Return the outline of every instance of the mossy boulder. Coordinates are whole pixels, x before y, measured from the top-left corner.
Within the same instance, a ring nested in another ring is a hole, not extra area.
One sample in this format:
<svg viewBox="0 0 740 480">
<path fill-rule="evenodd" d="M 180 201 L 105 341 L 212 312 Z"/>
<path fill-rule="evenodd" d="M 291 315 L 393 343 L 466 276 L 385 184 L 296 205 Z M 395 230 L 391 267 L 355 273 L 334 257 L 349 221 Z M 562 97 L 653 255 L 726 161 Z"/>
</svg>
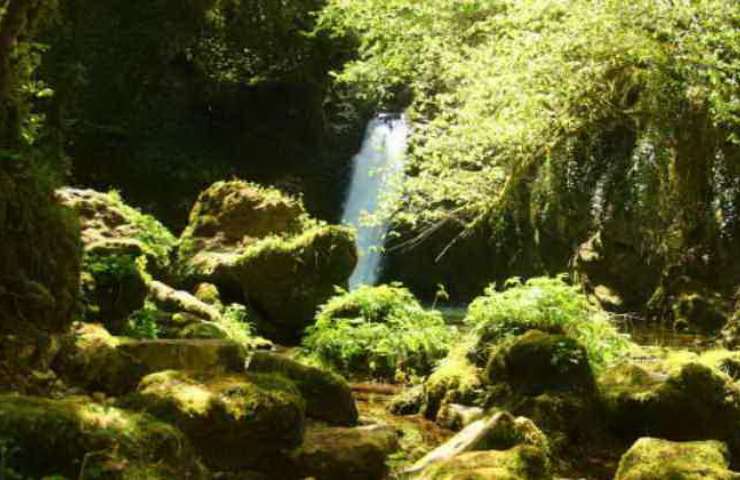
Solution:
<svg viewBox="0 0 740 480">
<path fill-rule="evenodd" d="M 180 238 L 179 255 L 181 260 L 193 259 L 197 264 L 197 256 L 206 252 L 239 250 L 261 239 L 274 235 L 287 235 L 301 233 L 306 214 L 301 202 L 273 188 L 268 188 L 244 181 L 233 180 L 217 182 L 201 193 L 191 211 L 188 225 Z"/>
<path fill-rule="evenodd" d="M 575 391 L 589 393 L 594 391 L 595 384 L 593 375 L 585 348 L 572 338 L 562 335 L 555 335 L 533 330 L 502 345 L 492 354 L 484 374 L 490 383 L 505 383 L 511 386 L 514 391 L 529 395 L 535 396 L 547 391 Z"/>
<path fill-rule="evenodd" d="M 186 339 L 160 339 L 158 340 L 127 340 L 120 343 L 117 348 L 124 354 L 145 365 L 148 373 L 164 370 L 188 370 L 215 374 L 229 372 L 243 372 L 247 355 L 247 351 L 244 346 L 230 340 Z"/>
<path fill-rule="evenodd" d="M 246 371 L 256 373 L 279 374 L 291 380 L 296 386 L 306 402 L 306 416 L 334 425 L 343 426 L 351 426 L 356 424 L 358 419 L 358 412 L 350 386 L 345 379 L 334 373 L 304 365 L 285 356 L 267 352 L 254 352 L 249 358 Z"/>
<path fill-rule="evenodd" d="M 512 480 L 549 480 L 553 478 L 550 469 L 547 454 L 537 447 L 522 445 L 508 450 L 496 450 L 469 452 L 461 454 L 450 459 L 433 465 L 417 476 L 415 480 L 458 480 L 481 479 Z"/>
<path fill-rule="evenodd" d="M 315 424 L 307 429 L 302 446 L 290 453 L 289 471 L 280 478 L 300 479 L 311 478 L 326 480 L 383 480 L 388 472 L 386 461 L 387 457 L 399 448 L 397 432 L 389 426 L 375 425 L 351 428 L 341 427 L 331 427 Z"/>
<path fill-rule="evenodd" d="M 726 445 L 717 441 L 699 441 L 678 443 L 661 439 L 645 437 L 638 440 L 624 455 L 621 460 L 614 480 L 729 480 L 740 479 L 740 474 L 729 470 L 729 454 Z"/>
<path fill-rule="evenodd" d="M 97 244 L 128 245 L 128 248 L 137 249 L 146 256 L 150 270 L 158 274 L 166 273 L 171 263 L 171 256 L 176 245 L 176 239 L 164 226 L 151 216 L 142 213 L 124 202 L 118 193 L 113 191 L 105 193 L 95 191 L 70 188 L 57 189 L 56 194 L 61 203 L 77 212 L 80 218 L 82 237 L 86 250 Z"/>
<path fill-rule="evenodd" d="M 180 240 L 179 255 L 179 272 L 184 284 L 190 286 L 205 282 L 215 285 L 225 300 L 248 304 L 262 317 L 259 326 L 263 334 L 270 338 L 292 343 L 297 342 L 306 326 L 311 324 L 318 307 L 334 294 L 335 286 L 345 286 L 357 260 L 354 232 L 346 227 L 320 224 L 307 218 L 300 202 L 272 189 L 266 189 L 243 181 L 217 182 L 202 193 L 192 210 L 190 221 Z"/>
<path fill-rule="evenodd" d="M 94 403 L 87 397 L 54 400 L 23 396 L 5 395 L 0 397 L 0 436 L 8 452 L 4 457 L 4 466 L 28 478 L 40 478 L 53 475 L 94 480 L 138 480 L 142 479 L 163 480 L 175 478 L 197 480 L 208 478 L 205 471 L 197 462 L 187 438 L 174 427 L 148 416 Z"/>
<path fill-rule="evenodd" d="M 615 378 L 612 374 L 601 383 L 601 390 L 611 426 L 617 433 L 632 438 L 648 435 L 656 435 L 673 441 L 715 439 L 731 442 L 734 449 L 737 429 L 740 424 L 740 388 L 725 374 L 718 369 L 699 361 L 690 361 L 674 369 L 668 374 L 639 372 Z"/>
<path fill-rule="evenodd" d="M 674 325 L 676 328 L 707 333 L 715 333 L 722 329 L 728 321 L 726 302 L 718 294 L 714 293 L 685 292 L 679 295 L 672 307 L 674 318 Z"/>
<path fill-rule="evenodd" d="M 424 384 L 424 400 L 421 412 L 429 419 L 435 419 L 443 405 L 451 403 L 458 403 L 466 405 L 472 404 L 482 396 L 483 382 L 481 372 L 470 360 L 467 355 L 468 347 L 467 342 L 463 342 L 451 351 L 438 367 L 429 377 Z"/>
<path fill-rule="evenodd" d="M 71 332 L 62 339 L 62 348 L 54 363 L 54 368 L 69 384 L 83 388 L 88 391 L 98 391 L 113 395 L 119 395 L 133 391 L 142 377 L 148 372 L 145 365 L 134 357 L 123 352 L 119 347 L 124 340 L 113 336 L 100 324 L 79 323 L 74 326 Z"/>
<path fill-rule="evenodd" d="M 300 393 L 290 381 L 277 375 L 219 375 L 168 370 L 149 375 L 142 380 L 136 394 L 126 400 L 128 405 L 134 406 L 174 424 L 186 433 L 209 467 L 218 470 L 254 469 L 270 471 L 270 465 L 281 460 L 283 451 L 300 446 L 303 437 L 305 413 L 305 405 Z"/>
</svg>

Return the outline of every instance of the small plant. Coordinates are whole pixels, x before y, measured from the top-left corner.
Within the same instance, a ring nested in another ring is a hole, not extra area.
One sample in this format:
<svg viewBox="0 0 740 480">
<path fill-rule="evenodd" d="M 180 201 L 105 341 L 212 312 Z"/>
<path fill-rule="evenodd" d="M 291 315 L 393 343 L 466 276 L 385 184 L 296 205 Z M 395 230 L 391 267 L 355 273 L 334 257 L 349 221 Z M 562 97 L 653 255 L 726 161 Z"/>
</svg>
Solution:
<svg viewBox="0 0 740 480">
<path fill-rule="evenodd" d="M 158 323 L 159 311 L 155 305 L 147 301 L 143 307 L 129 316 L 124 334 L 132 338 L 147 339 L 154 339 L 158 338 L 160 331 Z"/>
<path fill-rule="evenodd" d="M 236 342 L 246 345 L 253 339 L 251 325 L 248 321 L 248 313 L 245 306 L 238 304 L 232 304 L 225 307 L 220 324 L 229 337 Z"/>
<path fill-rule="evenodd" d="M 481 339 L 480 343 L 489 347 L 495 345 L 508 338 L 536 329 L 554 333 L 562 333 L 580 342 L 586 349 L 592 366 L 598 369 L 612 362 L 623 355 L 629 349 L 630 343 L 627 336 L 618 332 L 607 313 L 590 303 L 587 298 L 578 288 L 566 283 L 563 276 L 553 278 L 541 277 L 531 279 L 526 282 L 516 279 L 508 280 L 504 291 L 497 291 L 494 286 L 490 286 L 483 296 L 477 298 L 470 305 L 465 322 Z"/>
<path fill-rule="evenodd" d="M 442 315 L 436 311 L 423 309 L 415 297 L 398 283 L 373 287 L 363 286 L 351 292 L 339 290 L 337 295 L 323 306 L 318 314 L 316 324 L 308 329 L 303 344 L 304 351 L 326 365 L 344 373 L 365 375 L 388 380 L 405 381 L 416 375 L 427 375 L 439 360 L 446 356 L 453 339 L 453 330 L 445 325 Z"/>
</svg>

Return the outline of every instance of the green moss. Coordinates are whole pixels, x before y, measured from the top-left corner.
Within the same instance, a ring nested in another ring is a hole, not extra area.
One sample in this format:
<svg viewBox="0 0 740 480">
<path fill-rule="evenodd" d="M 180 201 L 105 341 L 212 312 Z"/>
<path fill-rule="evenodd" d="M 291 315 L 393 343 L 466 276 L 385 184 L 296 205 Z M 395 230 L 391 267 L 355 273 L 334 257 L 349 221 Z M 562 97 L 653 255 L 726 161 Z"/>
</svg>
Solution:
<svg viewBox="0 0 740 480">
<path fill-rule="evenodd" d="M 84 478 L 103 480 L 111 478 L 136 479 L 123 472 L 129 466 L 139 471 L 144 470 L 158 473 L 153 478 L 181 478 L 188 475 L 192 478 L 201 478 L 198 466 L 194 461 L 187 441 L 178 430 L 151 417 L 93 403 L 89 399 L 79 398 L 56 400 L 16 396 L 0 396 L 0 431 L 7 445 L 15 446 L 15 454 L 8 459 L 8 466 L 25 475 L 39 478 L 45 475 L 61 474 L 76 479 L 84 461 L 85 465 Z"/>
<path fill-rule="evenodd" d="M 640 438 L 621 459 L 615 480 L 663 480 L 667 479 L 676 480 L 729 480 L 739 478 L 740 474 L 729 471 L 729 453 L 726 446 L 720 442 L 714 441 L 699 441 L 678 443 L 654 438 Z"/>
<path fill-rule="evenodd" d="M 424 384 L 425 398 L 425 415 L 433 419 L 444 402 L 462 402 L 467 403 L 480 396 L 482 385 L 481 372 L 469 359 L 467 353 L 473 341 L 472 337 L 467 337 L 467 341 L 462 342 L 453 348 L 449 354 L 432 373 Z"/>
<path fill-rule="evenodd" d="M 437 463 L 429 467 L 418 476 L 418 480 L 481 480 L 491 478 L 499 480 L 547 480 L 552 479 L 546 454 L 538 448 L 529 446 L 519 446 L 502 452 L 497 450 L 464 453 L 456 456 L 449 460 Z"/>
<path fill-rule="evenodd" d="M 430 373 L 435 364 L 447 354 L 453 339 L 454 331 L 445 325 L 442 315 L 436 311 L 424 309 L 410 292 L 399 284 L 374 286 L 362 286 L 351 292 L 341 292 L 322 306 L 316 317 L 316 324 L 308 328 L 303 343 L 303 350 L 306 354 L 315 356 L 325 364 L 346 374 L 367 375 L 378 378 L 402 380 Z"/>
</svg>

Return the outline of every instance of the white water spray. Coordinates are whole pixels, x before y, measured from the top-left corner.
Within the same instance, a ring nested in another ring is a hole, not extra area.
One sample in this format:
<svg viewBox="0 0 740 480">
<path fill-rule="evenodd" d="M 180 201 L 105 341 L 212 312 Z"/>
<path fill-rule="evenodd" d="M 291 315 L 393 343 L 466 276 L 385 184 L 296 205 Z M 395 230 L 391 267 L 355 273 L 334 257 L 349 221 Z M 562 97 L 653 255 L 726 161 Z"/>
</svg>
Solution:
<svg viewBox="0 0 740 480">
<path fill-rule="evenodd" d="M 342 222 L 355 226 L 358 232 L 358 247 L 360 254 L 358 264 L 349 281 L 351 290 L 362 284 L 371 285 L 375 284 L 379 275 L 382 262 L 382 248 L 389 225 L 387 218 L 372 218 L 379 212 L 383 202 L 395 200 L 400 193 L 409 128 L 404 118 L 398 115 L 380 114 L 368 124 L 361 150 L 353 159 L 353 175 L 348 195 L 344 207 Z"/>
</svg>

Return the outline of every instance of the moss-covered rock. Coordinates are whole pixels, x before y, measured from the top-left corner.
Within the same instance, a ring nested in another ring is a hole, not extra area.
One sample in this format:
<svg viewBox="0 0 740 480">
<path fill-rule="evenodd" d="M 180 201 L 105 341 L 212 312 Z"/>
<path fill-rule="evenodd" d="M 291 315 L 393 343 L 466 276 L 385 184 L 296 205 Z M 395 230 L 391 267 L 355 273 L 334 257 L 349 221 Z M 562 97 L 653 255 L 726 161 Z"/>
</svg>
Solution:
<svg viewBox="0 0 740 480">
<path fill-rule="evenodd" d="M 262 187 L 256 184 L 237 180 L 216 182 L 200 194 L 190 213 L 189 223 L 180 239 L 179 254 L 181 260 L 192 260 L 197 263 L 197 256 L 206 252 L 239 250 L 263 238 L 274 235 L 285 235 L 296 234 L 302 231 L 306 213 L 301 202 L 284 194 L 276 189 Z"/>
<path fill-rule="evenodd" d="M 265 189 L 243 181 L 217 182 L 202 193 L 192 210 L 190 223 L 180 240 L 179 257 L 179 271 L 184 283 L 193 286 L 202 282 L 214 283 L 226 300 L 247 303 L 263 316 L 259 325 L 265 336 L 295 343 L 306 327 L 312 323 L 317 307 L 333 295 L 336 286 L 344 286 L 356 263 L 357 257 L 353 231 L 347 227 L 321 225 L 306 218 L 300 202 L 272 189 Z"/>
<path fill-rule="evenodd" d="M 691 440 L 714 439 L 734 442 L 737 427 L 740 423 L 740 389 L 728 376 L 716 368 L 695 360 L 683 364 L 670 370 L 668 374 L 647 372 L 631 369 L 631 373 L 620 376 L 613 375 L 607 380 L 601 382 L 601 389 L 612 428 L 620 434 L 633 438 L 645 435 L 655 435 L 672 440 Z"/>
<path fill-rule="evenodd" d="M 300 479 L 313 478 L 324 480 L 380 480 L 386 478 L 387 471 L 386 458 L 399 448 L 397 431 L 389 427 L 378 425 L 351 428 L 339 427 L 328 427 L 320 425 L 310 425 L 306 432 L 303 445 L 290 454 L 289 471 L 282 478 Z"/>
<path fill-rule="evenodd" d="M 593 392 L 595 384 L 593 375 L 585 348 L 573 339 L 563 335 L 554 335 L 534 330 L 511 340 L 499 348 L 490 358 L 485 375 L 490 383 L 506 383 L 516 391 L 528 395 L 536 396 L 546 391 L 577 391 L 586 393 Z"/>
<path fill-rule="evenodd" d="M 416 477 L 416 480 L 458 480 L 481 479 L 512 480 L 547 480 L 552 479 L 547 456 L 542 450 L 532 446 L 522 445 L 508 450 L 500 451 L 494 450 L 463 453 L 449 460 L 433 465 Z"/>
<path fill-rule="evenodd" d="M 247 352 L 243 345 L 227 340 L 211 340 L 203 339 L 189 340 L 165 339 L 163 340 L 143 340 L 135 341 L 129 340 L 121 342 L 117 347 L 122 353 L 135 359 L 146 367 L 148 373 L 164 370 L 188 370 L 202 372 L 209 372 L 213 374 L 228 372 L 238 373 L 243 371 L 247 356 Z"/>
<path fill-rule="evenodd" d="M 715 333 L 722 329 L 728 321 L 726 302 L 717 294 L 708 293 L 704 294 L 696 292 L 687 292 L 680 294 L 673 305 L 674 325 L 679 328 L 708 333 Z"/>
<path fill-rule="evenodd" d="M 128 404 L 144 410 L 177 426 L 186 433 L 207 464 L 214 469 L 228 470 L 249 469 L 270 471 L 270 464 L 280 460 L 283 450 L 294 448 L 301 444 L 304 428 L 305 406 L 299 392 L 291 382 L 277 375 L 217 375 L 169 370 L 149 375 L 142 380 L 136 394 L 127 400 Z"/>
<path fill-rule="evenodd" d="M 152 479 L 161 480 L 176 478 L 197 480 L 207 478 L 204 470 L 196 461 L 187 438 L 173 426 L 156 420 L 152 417 L 94 403 L 89 398 L 72 398 L 57 400 L 8 395 L 0 397 L 0 436 L 9 453 L 4 458 L 5 466 L 29 478 L 39 478 L 49 475 L 63 475 L 69 478 L 128 480 Z"/>
<path fill-rule="evenodd" d="M 355 425 L 358 419 L 358 412 L 350 386 L 345 379 L 336 374 L 316 368 L 304 365 L 285 356 L 266 352 L 254 352 L 249 358 L 247 365 L 247 372 L 280 374 L 291 380 L 299 390 L 306 403 L 306 416 L 334 425 L 345 426 Z"/>
<path fill-rule="evenodd" d="M 172 253 L 176 245 L 176 238 L 161 224 L 155 219 L 127 205 L 116 192 L 103 193 L 92 190 L 83 190 L 71 188 L 58 189 L 56 194 L 62 204 L 74 209 L 79 214 L 82 231 L 82 239 L 86 249 L 97 244 L 127 244 L 131 248 L 138 248 L 147 258 L 149 268 L 156 273 L 165 273 L 170 266 Z"/>
<path fill-rule="evenodd" d="M 422 412 L 428 419 L 435 419 L 442 406 L 447 403 L 454 403 L 471 404 L 482 395 L 483 380 L 481 372 L 469 359 L 467 355 L 469 342 L 463 342 L 451 351 L 448 356 L 444 359 L 436 370 L 432 373 L 424 384 L 424 401 Z"/>
<path fill-rule="evenodd" d="M 727 447 L 723 443 L 716 441 L 701 441 L 678 443 L 655 438 L 640 438 L 625 454 L 621 460 L 614 480 L 731 480 L 740 478 L 740 473 L 736 473 L 729 470 L 729 455 Z"/>
<path fill-rule="evenodd" d="M 69 334 L 62 339 L 63 347 L 56 359 L 54 367 L 61 377 L 72 385 L 81 387 L 89 391 L 99 391 L 114 395 L 119 395 L 133 391 L 147 371 L 145 365 L 134 357 L 125 353 L 118 348 L 124 340 L 113 336 L 100 324 L 78 323 Z"/>
</svg>

